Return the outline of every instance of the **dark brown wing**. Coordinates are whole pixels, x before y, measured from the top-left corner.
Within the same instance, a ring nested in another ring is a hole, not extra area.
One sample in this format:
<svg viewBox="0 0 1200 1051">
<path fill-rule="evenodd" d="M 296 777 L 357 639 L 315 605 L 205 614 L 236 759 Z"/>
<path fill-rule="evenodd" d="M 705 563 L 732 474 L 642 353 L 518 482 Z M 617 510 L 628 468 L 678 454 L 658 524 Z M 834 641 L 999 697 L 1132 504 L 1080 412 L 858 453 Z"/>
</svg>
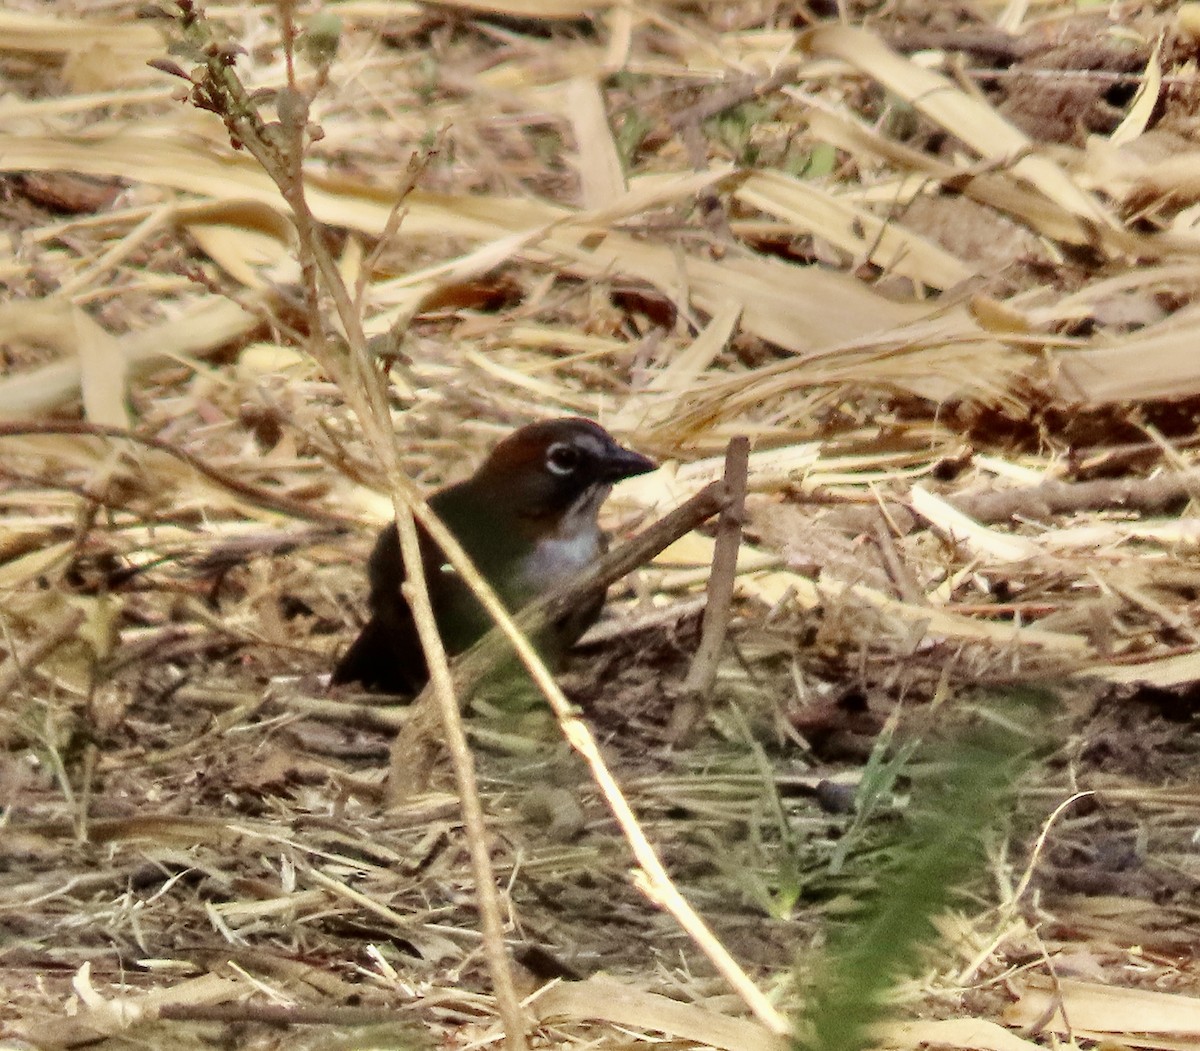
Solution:
<svg viewBox="0 0 1200 1051">
<path fill-rule="evenodd" d="M 423 652 L 407 604 L 400 599 L 391 610 L 375 612 L 335 668 L 331 680 L 333 685 L 359 683 L 366 691 L 416 696 L 428 679 Z"/>
<path fill-rule="evenodd" d="M 426 683 L 428 676 L 424 656 L 409 606 L 400 589 L 406 575 L 394 525 L 389 525 L 380 532 L 368 563 L 371 617 L 349 649 L 337 664 L 331 679 L 332 685 L 358 683 L 368 691 L 415 695 Z"/>
<path fill-rule="evenodd" d="M 370 619 L 335 668 L 330 684 L 358 683 L 369 691 L 416 695 L 428 681 L 427 665 L 410 608 L 401 590 L 407 574 L 394 523 L 381 529 L 368 561 Z M 426 580 L 439 630 L 450 654 L 461 652 L 484 633 L 490 622 L 465 585 L 455 576 L 442 572 L 443 556 L 423 528 L 419 533 Z M 431 498 L 431 506 L 474 555 L 494 544 L 494 529 L 481 536 L 467 513 L 473 502 L 460 484 L 441 491 Z"/>
</svg>

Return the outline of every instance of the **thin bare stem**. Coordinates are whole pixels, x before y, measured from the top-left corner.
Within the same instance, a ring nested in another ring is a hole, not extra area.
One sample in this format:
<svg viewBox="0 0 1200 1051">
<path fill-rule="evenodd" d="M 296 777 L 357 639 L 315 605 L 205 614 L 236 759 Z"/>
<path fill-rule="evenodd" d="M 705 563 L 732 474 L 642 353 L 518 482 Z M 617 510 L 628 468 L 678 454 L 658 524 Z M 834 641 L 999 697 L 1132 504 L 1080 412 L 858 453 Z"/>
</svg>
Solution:
<svg viewBox="0 0 1200 1051">
<path fill-rule="evenodd" d="M 689 733 L 707 703 L 715 681 L 721 652 L 727 634 L 734 592 L 738 552 L 740 548 L 748 473 L 749 439 L 735 436 L 728 444 L 725 463 L 725 478 L 729 499 L 718 522 L 700 641 L 681 689 L 669 736 L 676 743 Z"/>
<path fill-rule="evenodd" d="M 311 502 L 295 500 L 243 481 L 207 463 L 181 447 L 153 436 L 140 434 L 123 428 L 84 421 L 53 420 L 43 421 L 0 421 L 0 438 L 34 435 L 72 435 L 127 440 L 164 453 L 181 461 L 212 482 L 255 506 L 297 518 L 345 526 L 360 526 L 360 519 L 315 507 Z"/>
<path fill-rule="evenodd" d="M 411 567 L 403 587 L 424 652 L 451 758 L 465 823 L 470 832 L 467 838 L 472 867 L 479 891 L 477 895 L 484 937 L 484 950 L 493 978 L 494 990 L 501 1017 L 505 1020 L 506 1046 L 512 1051 L 522 1051 L 526 1047 L 525 1028 L 504 945 L 504 925 L 494 881 L 485 817 L 478 790 L 473 757 L 469 749 L 446 653 L 438 630 L 427 587 L 417 527 L 410 508 L 397 498 L 395 505 L 400 545 L 405 567 Z"/>
<path fill-rule="evenodd" d="M 307 202 L 303 174 L 303 147 L 309 100 L 291 84 L 279 95 L 280 124 L 267 125 L 262 119 L 193 0 L 180 0 L 180 24 L 189 42 L 207 57 L 205 79 L 193 79 L 193 102 L 222 116 L 235 142 L 245 147 L 274 181 L 291 212 L 298 237 L 298 251 L 311 328 L 309 350 L 338 385 L 379 460 L 386 467 L 408 572 L 407 588 L 441 714 L 443 729 L 454 763 L 496 1001 L 510 1051 L 524 1051 L 526 1027 L 504 949 L 501 914 L 472 763 L 442 645 L 434 623 L 423 574 L 413 513 L 433 532 L 441 526 L 403 472 L 381 374 L 373 367 L 358 310 Z M 346 340 L 344 349 L 325 337 L 318 291 L 322 289 L 330 297 Z M 467 557 L 452 539 L 444 546 L 450 559 Z M 284 41 L 290 55 L 291 39 Z M 290 9 L 284 4 L 285 22 Z"/>
<path fill-rule="evenodd" d="M 237 1002 L 218 1004 L 186 1003 L 167 1003 L 158 1008 L 156 1017 L 177 1021 L 201 1021 L 231 1023 L 257 1022 L 275 1026 L 301 1025 L 344 1026 L 391 1026 L 411 1031 L 414 1041 L 419 1041 L 422 1032 L 416 1024 L 401 1020 L 394 1009 L 259 1003 L 251 1002 Z"/>
</svg>

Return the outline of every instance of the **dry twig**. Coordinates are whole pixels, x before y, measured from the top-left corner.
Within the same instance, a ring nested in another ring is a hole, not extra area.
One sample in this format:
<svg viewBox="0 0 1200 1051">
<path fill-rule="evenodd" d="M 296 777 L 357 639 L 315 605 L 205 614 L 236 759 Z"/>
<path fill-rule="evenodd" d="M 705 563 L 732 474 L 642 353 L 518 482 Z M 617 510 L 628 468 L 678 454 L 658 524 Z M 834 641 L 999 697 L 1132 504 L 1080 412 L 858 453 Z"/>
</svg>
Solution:
<svg viewBox="0 0 1200 1051">
<path fill-rule="evenodd" d="M 192 453 L 176 445 L 153 436 L 140 434 L 124 428 L 82 421 L 49 420 L 45 421 L 0 421 L 0 438 L 36 435 L 65 435 L 108 438 L 133 442 L 166 454 L 186 464 L 207 479 L 255 506 L 297 518 L 345 526 L 356 526 L 360 524 L 358 519 L 316 506 L 309 502 L 290 498 L 243 481 L 209 464 Z"/>
<path fill-rule="evenodd" d="M 178 22 L 187 43 L 206 59 L 203 70 L 189 75 L 177 67 L 162 67 L 190 82 L 192 103 L 221 116 L 234 143 L 245 147 L 271 177 L 289 207 L 296 228 L 304 294 L 313 334 L 308 349 L 335 380 L 358 418 L 377 456 L 387 469 L 402 552 L 409 570 L 405 588 L 426 657 L 458 783 L 484 935 L 484 948 L 509 1051 L 525 1051 L 525 1024 L 503 944 L 503 924 L 490 861 L 490 851 L 471 758 L 444 651 L 435 623 L 421 563 L 415 515 L 442 546 L 450 560 L 488 607 L 488 597 L 503 611 L 462 550 L 429 509 L 401 467 L 381 375 L 373 367 L 359 313 L 307 199 L 303 168 L 304 145 L 310 104 L 327 76 L 332 52 L 322 58 L 315 84 L 304 92 L 297 86 L 292 51 L 295 36 L 288 7 L 284 12 L 288 85 L 278 93 L 276 107 L 282 120 L 268 126 L 235 72 L 231 52 L 218 40 L 192 0 L 177 0 Z M 320 292 L 330 295 L 346 339 L 346 353 L 326 334 Z M 412 163 L 396 200 L 402 202 L 423 169 Z"/>
<path fill-rule="evenodd" d="M 276 1026 L 299 1025 L 350 1026 L 354 1027 L 388 1025 L 416 1029 L 413 1023 L 404 1021 L 399 1011 L 334 1005 L 319 1006 L 254 1003 L 228 1003 L 224 1004 L 165 1004 L 158 1011 L 158 1018 L 180 1021 L 211 1021 L 229 1023 L 261 1022 Z"/>
<path fill-rule="evenodd" d="M 718 523 L 700 642 L 675 704 L 667 734 L 672 744 L 679 744 L 691 733 L 706 706 L 716 677 L 720 654 L 726 637 L 731 611 L 744 516 L 749 454 L 749 440 L 742 436 L 730 440 L 726 456 L 724 477 L 729 502 L 722 510 Z"/>
<path fill-rule="evenodd" d="M 1044 521 L 1055 515 L 1094 510 L 1117 509 L 1133 512 L 1157 513 L 1195 497 L 1200 490 L 1200 471 L 1168 473 L 1148 478 L 1126 478 L 1100 479 L 1073 483 L 1050 479 L 1032 487 L 963 493 L 950 499 L 956 508 L 980 522 L 1003 522 L 1017 517 Z"/>
</svg>

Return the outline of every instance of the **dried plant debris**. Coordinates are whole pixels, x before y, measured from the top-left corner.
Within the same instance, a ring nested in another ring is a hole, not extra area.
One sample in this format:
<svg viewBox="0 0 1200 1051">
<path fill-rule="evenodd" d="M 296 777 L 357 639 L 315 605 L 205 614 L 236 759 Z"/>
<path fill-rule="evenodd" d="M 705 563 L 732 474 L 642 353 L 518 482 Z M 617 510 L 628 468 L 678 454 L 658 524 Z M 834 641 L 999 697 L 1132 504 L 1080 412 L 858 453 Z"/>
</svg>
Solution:
<svg viewBox="0 0 1200 1051">
<path fill-rule="evenodd" d="M 1196 1042 L 1196 700 L 1200 672 L 1197 298 L 1196 5 L 1125 3 L 512 3 L 214 5 L 207 13 L 228 62 L 282 136 L 296 121 L 295 81 L 315 90 L 302 127 L 306 195 L 388 387 L 403 468 L 426 491 L 467 475 L 502 434 L 535 418 L 586 414 L 665 466 L 618 488 L 605 513 L 617 541 L 719 478 L 728 440 L 750 438 L 748 496 L 722 658 L 689 733 L 676 718 L 699 640 L 715 540 L 711 525 L 685 537 L 621 584 L 561 676 L 669 871 L 724 948 L 789 1019 L 818 978 L 816 946 L 852 940 L 946 769 L 926 749 L 1005 721 L 1001 699 L 1035 684 L 1056 699 L 1036 717 L 1038 746 L 984 840 L 987 859 L 954 879 L 890 987 L 887 1047 L 1031 1048 L 1061 1036 L 1178 1049 Z M 386 810 L 388 753 L 409 709 L 325 692 L 323 677 L 362 622 L 363 566 L 375 526 L 392 515 L 386 475 L 338 383 L 306 351 L 317 332 L 339 347 L 332 300 L 310 301 L 292 215 L 274 183 L 214 114 L 183 103 L 201 56 L 172 45 L 176 23 L 131 3 L 12 1 L 0 13 L 0 203 L 9 245 L 0 276 L 0 1043 L 36 1047 L 277 1042 L 279 1032 L 314 1046 L 482 1047 L 502 1037 L 483 956 L 460 808 L 441 765 L 430 792 Z M 533 694 L 528 704 L 477 702 L 469 722 L 532 1046 L 781 1048 L 784 1038 L 748 1016 L 696 944 L 630 880 L 631 856 L 596 786 Z"/>
</svg>

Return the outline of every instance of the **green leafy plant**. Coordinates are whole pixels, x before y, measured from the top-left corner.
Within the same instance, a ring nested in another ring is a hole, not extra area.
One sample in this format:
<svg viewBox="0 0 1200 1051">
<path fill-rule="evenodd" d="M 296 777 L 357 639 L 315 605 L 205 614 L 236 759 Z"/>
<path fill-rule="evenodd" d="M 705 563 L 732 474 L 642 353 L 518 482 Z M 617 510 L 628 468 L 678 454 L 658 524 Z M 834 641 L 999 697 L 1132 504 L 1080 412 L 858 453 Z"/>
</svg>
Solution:
<svg viewBox="0 0 1200 1051">
<path fill-rule="evenodd" d="M 805 1010 L 796 1031 L 795 1046 L 810 1051 L 859 1051 L 871 1044 L 871 1028 L 886 1011 L 885 996 L 900 976 L 918 962 L 924 949 L 937 937 L 931 921 L 951 903 L 962 885 L 983 871 L 985 839 L 1006 810 L 1009 798 L 1040 743 L 1025 729 L 1042 723 L 1033 714 L 1046 695 L 1023 691 L 988 699 L 988 704 L 975 706 L 972 725 L 911 750 L 906 762 L 920 761 L 923 771 L 913 788 L 909 815 L 897 832 L 892 862 L 887 871 L 875 873 L 878 889 L 856 920 L 832 935 L 825 958 L 815 967 Z M 896 759 L 874 761 L 863 784 L 872 783 L 871 796 L 895 777 L 898 767 Z"/>
</svg>

